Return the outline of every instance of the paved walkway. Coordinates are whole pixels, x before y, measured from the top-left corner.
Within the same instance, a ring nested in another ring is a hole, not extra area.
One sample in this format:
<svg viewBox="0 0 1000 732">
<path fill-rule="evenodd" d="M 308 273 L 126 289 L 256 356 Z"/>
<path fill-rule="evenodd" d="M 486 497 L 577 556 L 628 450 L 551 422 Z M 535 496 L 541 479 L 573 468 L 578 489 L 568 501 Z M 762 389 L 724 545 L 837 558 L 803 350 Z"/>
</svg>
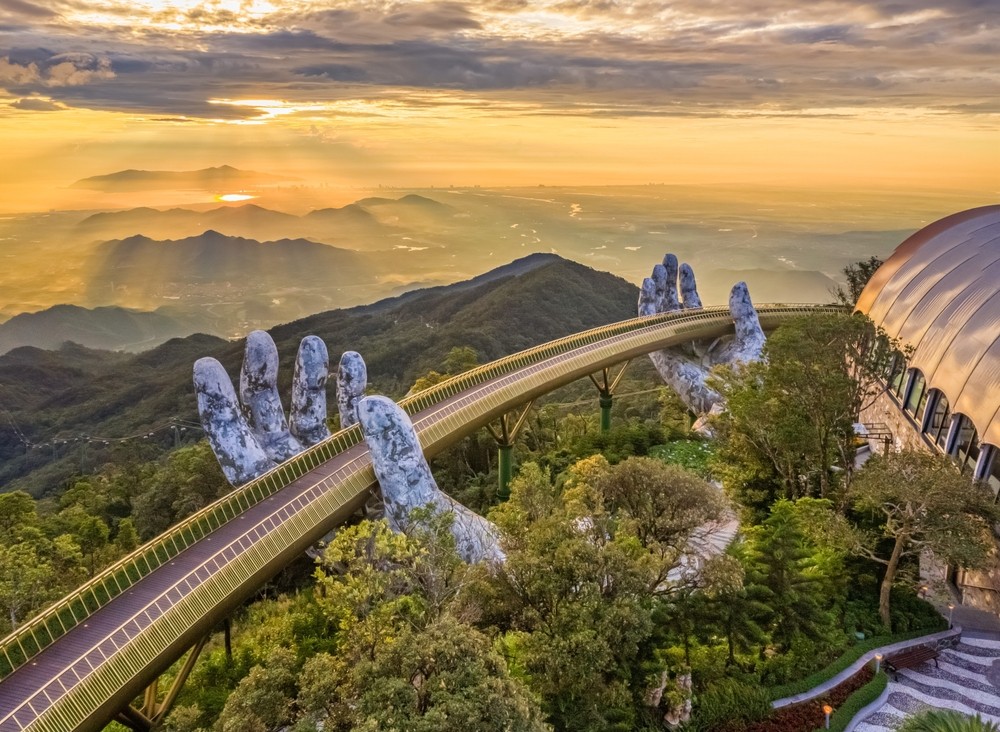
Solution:
<svg viewBox="0 0 1000 732">
<path fill-rule="evenodd" d="M 731 510 L 727 509 L 718 521 L 709 522 L 697 528 L 690 536 L 689 551 L 681 557 L 678 565 L 668 573 L 668 580 L 675 582 L 698 575 L 705 560 L 723 554 L 739 533 L 740 524 L 736 516 Z"/>
<path fill-rule="evenodd" d="M 927 709 L 951 709 L 970 715 L 978 713 L 986 720 L 1000 723 L 1000 635 L 992 638 L 979 637 L 964 634 L 961 643 L 954 648 L 942 651 L 936 668 L 932 660 L 913 669 L 901 670 L 889 685 L 887 702 L 874 714 L 856 727 L 856 732 L 885 732 L 897 728 L 906 716 Z"/>
</svg>

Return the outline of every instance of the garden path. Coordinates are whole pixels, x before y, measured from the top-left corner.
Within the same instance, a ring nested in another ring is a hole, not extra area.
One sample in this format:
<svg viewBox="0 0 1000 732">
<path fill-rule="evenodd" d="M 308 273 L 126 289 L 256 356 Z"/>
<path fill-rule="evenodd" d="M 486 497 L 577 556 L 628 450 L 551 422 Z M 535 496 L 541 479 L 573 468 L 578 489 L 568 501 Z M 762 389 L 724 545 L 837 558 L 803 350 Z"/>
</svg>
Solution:
<svg viewBox="0 0 1000 732">
<path fill-rule="evenodd" d="M 855 728 L 855 732 L 883 732 L 897 728 L 905 717 L 928 708 L 941 709 L 953 709 L 969 715 L 979 713 L 983 719 L 1000 723 L 1000 635 L 991 638 L 963 636 L 961 642 L 954 648 L 943 650 L 938 660 L 939 668 L 929 661 L 916 668 L 900 670 L 895 681 L 889 682 L 887 702 L 873 714 Z"/>
</svg>

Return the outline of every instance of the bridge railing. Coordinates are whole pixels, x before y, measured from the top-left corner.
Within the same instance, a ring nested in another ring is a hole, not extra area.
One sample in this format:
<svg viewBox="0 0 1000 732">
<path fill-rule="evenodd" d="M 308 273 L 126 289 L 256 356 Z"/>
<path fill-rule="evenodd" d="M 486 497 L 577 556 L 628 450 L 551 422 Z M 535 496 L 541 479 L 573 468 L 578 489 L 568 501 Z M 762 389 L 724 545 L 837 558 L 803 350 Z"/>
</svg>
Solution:
<svg viewBox="0 0 1000 732">
<path fill-rule="evenodd" d="M 319 466 L 363 441 L 360 429 L 354 426 L 342 430 L 196 512 L 102 571 L 83 585 L 56 602 L 0 640 L 0 679 L 4 678 L 116 597 L 122 594 L 136 583 L 221 526 Z M 639 318 L 599 327 L 549 342 L 474 368 L 400 401 L 400 406 L 413 415 L 465 390 L 520 369 L 606 338 L 682 317 L 691 321 L 692 330 L 701 320 L 717 318 L 723 308 L 707 308 L 699 312 L 683 311 Z M 763 320 L 771 309 L 779 309 L 786 316 L 791 307 L 806 313 L 815 312 L 822 307 L 813 305 L 762 306 L 757 309 Z"/>
</svg>

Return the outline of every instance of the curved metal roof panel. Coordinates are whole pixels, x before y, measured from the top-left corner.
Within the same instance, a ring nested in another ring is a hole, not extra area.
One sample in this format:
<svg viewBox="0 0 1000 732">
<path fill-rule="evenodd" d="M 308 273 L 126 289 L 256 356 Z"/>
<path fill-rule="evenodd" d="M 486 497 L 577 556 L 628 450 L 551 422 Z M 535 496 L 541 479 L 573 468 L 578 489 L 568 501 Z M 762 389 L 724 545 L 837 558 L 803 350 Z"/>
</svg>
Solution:
<svg viewBox="0 0 1000 732">
<path fill-rule="evenodd" d="M 909 365 L 922 371 L 929 386 L 945 393 L 954 411 L 968 415 L 984 442 L 1000 446 L 1000 204 L 968 210 L 939 220 L 918 231 L 900 245 L 873 276 L 859 298 L 856 309 L 865 313 L 890 335 L 915 348 Z"/>
</svg>

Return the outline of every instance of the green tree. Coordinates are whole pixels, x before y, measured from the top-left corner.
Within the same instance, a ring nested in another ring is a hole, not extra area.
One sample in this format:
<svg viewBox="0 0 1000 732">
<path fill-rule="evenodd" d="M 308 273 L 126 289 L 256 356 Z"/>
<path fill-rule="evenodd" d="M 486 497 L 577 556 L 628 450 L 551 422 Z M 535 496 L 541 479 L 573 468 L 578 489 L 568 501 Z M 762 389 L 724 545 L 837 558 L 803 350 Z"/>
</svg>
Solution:
<svg viewBox="0 0 1000 732">
<path fill-rule="evenodd" d="M 727 410 L 715 419 L 720 445 L 717 464 L 722 474 L 752 484 L 771 480 L 786 499 L 807 496 L 832 497 L 835 485 L 848 485 L 853 474 L 855 453 L 853 424 L 860 411 L 885 388 L 880 380 L 886 360 L 891 357 L 892 343 L 862 316 L 822 315 L 796 319 L 785 324 L 768 338 L 762 361 L 719 369 L 712 383 L 726 399 Z"/>
<path fill-rule="evenodd" d="M 845 266 L 842 271 L 846 280 L 847 289 L 838 285 L 834 293 L 838 303 L 847 307 L 853 307 L 857 302 L 865 286 L 884 261 L 874 255 L 865 260 L 861 260 Z"/>
<path fill-rule="evenodd" d="M 736 665 L 736 651 L 745 653 L 767 641 L 766 626 L 775 613 L 773 605 L 775 599 L 771 590 L 764 586 L 746 582 L 745 564 L 736 555 L 724 554 L 708 560 L 703 569 L 705 577 L 704 604 L 708 622 L 725 639 L 727 647 L 727 665 Z"/>
<path fill-rule="evenodd" d="M 409 390 L 408 395 L 416 394 L 478 365 L 478 353 L 470 346 L 452 347 L 441 363 L 442 371 L 432 370 L 417 378 Z"/>
<path fill-rule="evenodd" d="M 93 576 L 99 568 L 103 565 L 110 534 L 109 528 L 101 518 L 90 514 L 79 504 L 73 504 L 71 507 L 60 512 L 58 517 L 65 530 L 75 538 L 86 561 L 89 575 Z"/>
<path fill-rule="evenodd" d="M 859 530 L 855 536 L 854 550 L 859 554 L 883 565 L 885 572 L 880 588 L 879 613 L 886 627 L 891 628 L 890 595 L 902 562 L 927 550 L 953 565 L 974 568 L 983 565 L 992 545 L 989 539 L 989 527 L 1000 518 L 1000 513 L 987 489 L 963 476 L 948 457 L 922 452 L 904 451 L 871 458 L 859 473 L 851 488 L 851 500 L 855 510 L 873 515 L 878 526 L 875 531 Z"/>
<path fill-rule="evenodd" d="M 14 491 L 6 493 L 0 493 L 0 542 L 12 543 L 17 540 L 22 529 L 30 527 L 36 527 L 40 524 L 34 499 L 27 493 L 22 491 Z"/>
<path fill-rule="evenodd" d="M 560 491 L 551 486 L 537 467 L 527 463 L 512 485 L 511 499 L 491 513 L 506 536 L 507 562 L 487 579 L 487 590 L 481 603 L 486 621 L 509 630 L 504 640 L 514 663 L 543 701 L 543 706 L 557 730 L 632 729 L 639 706 L 633 693 L 645 678 L 639 650 L 652 631 L 650 610 L 658 565 L 635 535 L 617 527 L 596 484 L 608 469 L 607 462 L 600 456 L 578 462 L 569 472 Z"/>
<path fill-rule="evenodd" d="M 205 506 L 231 489 L 206 441 L 202 441 L 194 445 L 173 451 L 156 466 L 155 470 L 145 481 L 143 489 L 133 500 L 132 518 L 141 537 L 147 540 L 164 531 L 177 521 Z"/>
<path fill-rule="evenodd" d="M 442 364 L 446 373 L 452 375 L 457 375 L 473 368 L 479 364 L 479 355 L 475 349 L 469 346 L 452 347 L 445 357 Z"/>
<path fill-rule="evenodd" d="M 774 600 L 771 632 L 773 640 L 787 650 L 796 635 L 817 638 L 833 619 L 823 608 L 831 598 L 822 597 L 823 578 L 816 570 L 815 545 L 810 542 L 794 503 L 785 499 L 774 503 L 769 517 L 759 526 L 751 528 L 749 547 L 752 577 L 754 582 L 767 588 Z"/>
<path fill-rule="evenodd" d="M 114 542 L 121 555 L 127 554 L 137 548 L 140 543 L 138 533 L 135 527 L 134 521 L 130 518 L 120 520 Z"/>
<path fill-rule="evenodd" d="M 183 705 L 176 707 L 169 713 L 164 721 L 162 728 L 163 732 L 205 732 L 204 727 L 200 724 L 203 716 L 201 709 L 196 705 Z"/>
<path fill-rule="evenodd" d="M 492 648 L 488 639 L 473 628 L 445 615 L 421 631 L 408 630 L 373 661 L 364 663 L 356 670 L 358 695 L 355 730 L 362 732 L 376 732 L 387 729 L 402 729 L 418 732 L 481 730 L 485 732 L 541 732 L 549 727 L 541 721 L 541 712 L 523 684 L 511 678 L 502 659 Z"/>
<path fill-rule="evenodd" d="M 653 578 L 653 589 L 664 586 L 668 574 L 677 564 L 683 553 L 690 550 L 690 538 L 695 529 L 708 522 L 718 520 L 722 517 L 726 504 L 721 492 L 690 471 L 652 458 L 634 457 L 610 467 L 596 477 L 595 485 L 607 507 L 615 516 L 620 531 L 624 529 L 639 539 L 643 546 L 659 559 L 659 569 Z"/>
<path fill-rule="evenodd" d="M 7 546 L 0 543 L 0 608 L 7 625 L 6 630 L 14 629 L 25 619 L 38 612 L 53 595 L 54 588 L 58 586 L 57 577 L 51 563 L 45 560 L 34 546 L 23 542 Z"/>
<path fill-rule="evenodd" d="M 273 732 L 287 725 L 291 720 L 293 709 L 293 700 L 296 693 L 295 658 L 293 653 L 285 649 L 275 649 L 264 664 L 254 667 L 230 695 L 215 726 L 218 732 Z"/>
</svg>

